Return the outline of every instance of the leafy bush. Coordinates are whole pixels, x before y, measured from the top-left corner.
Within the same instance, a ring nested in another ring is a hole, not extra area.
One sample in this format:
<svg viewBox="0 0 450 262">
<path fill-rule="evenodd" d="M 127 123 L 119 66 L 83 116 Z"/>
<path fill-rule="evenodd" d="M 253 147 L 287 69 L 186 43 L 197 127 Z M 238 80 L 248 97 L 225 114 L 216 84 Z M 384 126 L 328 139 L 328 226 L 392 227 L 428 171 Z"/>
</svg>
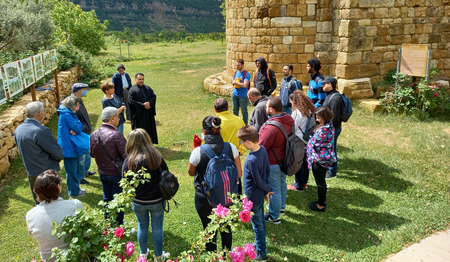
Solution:
<svg viewBox="0 0 450 262">
<path fill-rule="evenodd" d="M 417 82 L 412 82 L 411 77 L 403 74 L 397 74 L 392 77 L 398 80 L 398 84 L 397 88 L 393 87 L 388 89 L 382 96 L 380 100 L 381 104 L 388 112 L 402 114 L 422 115 L 429 116 L 437 115 L 437 114 L 450 112 L 450 94 L 448 89 L 440 85 L 430 85 L 425 79 L 421 79 Z M 439 70 L 434 69 L 429 71 L 431 77 L 439 73 Z"/>
</svg>

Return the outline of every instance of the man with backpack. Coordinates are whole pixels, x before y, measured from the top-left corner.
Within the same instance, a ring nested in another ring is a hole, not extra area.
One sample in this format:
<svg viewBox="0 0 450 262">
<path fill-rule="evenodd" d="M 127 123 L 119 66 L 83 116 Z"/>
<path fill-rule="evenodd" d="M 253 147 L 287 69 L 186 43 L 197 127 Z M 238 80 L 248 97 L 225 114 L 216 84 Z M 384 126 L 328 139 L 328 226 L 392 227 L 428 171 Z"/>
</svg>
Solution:
<svg viewBox="0 0 450 262">
<path fill-rule="evenodd" d="M 259 135 L 260 135 L 258 143 L 267 149 L 269 159 L 270 167 L 269 185 L 273 190 L 274 193 L 269 205 L 269 213 L 265 215 L 265 221 L 275 224 L 281 224 L 280 214 L 285 214 L 287 190 L 286 174 L 282 172 L 280 166 L 285 158 L 286 138 L 282 130 L 278 126 L 271 123 L 272 122 L 277 122 L 281 124 L 287 132 L 290 135 L 294 121 L 290 115 L 282 111 L 282 101 L 277 97 L 271 97 L 266 104 L 266 111 L 270 119 L 261 127 Z"/>
<path fill-rule="evenodd" d="M 292 74 L 293 70 L 293 66 L 290 64 L 286 64 L 283 68 L 283 75 L 284 75 L 280 89 L 280 96 L 279 96 L 282 102 L 283 108 L 283 112 L 285 112 L 291 115 L 292 113 L 292 106 L 289 100 L 289 95 L 295 91 L 296 90 L 302 90 L 302 83 L 298 80 L 294 78 Z"/>
<path fill-rule="evenodd" d="M 256 68 L 257 66 L 257 71 L 254 80 L 254 87 L 258 89 L 261 93 L 261 95 L 266 96 L 271 96 L 272 92 L 276 89 L 277 85 L 275 74 L 273 70 L 268 68 L 268 65 L 266 61 L 263 57 L 259 57 L 255 62 Z"/>
<path fill-rule="evenodd" d="M 341 131 L 341 126 L 342 122 L 341 115 L 343 112 L 344 106 L 344 102 L 342 97 L 337 90 L 337 80 L 331 76 L 327 76 L 323 82 L 323 91 L 325 91 L 327 95 L 324 102 L 323 106 L 327 106 L 332 110 L 334 115 L 332 121 L 335 129 L 334 144 L 333 144 L 336 155 L 336 161 L 337 159 L 337 153 L 336 148 L 338 136 L 340 135 Z M 330 166 L 328 171 L 326 174 L 326 178 L 328 179 L 337 177 L 337 161 Z"/>
<path fill-rule="evenodd" d="M 239 116 L 239 109 L 240 107 L 243 116 L 243 120 L 246 126 L 248 123 L 248 109 L 247 111 L 248 102 L 247 93 L 250 86 L 250 77 L 251 79 L 250 73 L 246 70 L 244 70 L 244 63 L 243 59 L 238 59 L 236 62 L 236 67 L 237 71 L 234 74 L 232 83 L 233 85 L 233 90 L 231 95 L 232 99 L 233 113 L 234 115 Z"/>
</svg>

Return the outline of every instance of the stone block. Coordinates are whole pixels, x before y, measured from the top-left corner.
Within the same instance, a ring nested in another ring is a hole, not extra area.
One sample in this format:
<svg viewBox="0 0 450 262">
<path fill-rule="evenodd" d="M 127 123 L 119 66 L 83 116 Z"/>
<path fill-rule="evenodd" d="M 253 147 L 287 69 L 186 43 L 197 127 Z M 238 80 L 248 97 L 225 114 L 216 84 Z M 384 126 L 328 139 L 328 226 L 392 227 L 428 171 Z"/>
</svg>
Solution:
<svg viewBox="0 0 450 262">
<path fill-rule="evenodd" d="M 320 33 L 328 33 L 332 32 L 332 25 L 331 21 L 326 21 L 324 22 L 318 22 L 317 25 L 317 32 Z"/>
<path fill-rule="evenodd" d="M 317 42 L 326 43 L 331 43 L 332 38 L 331 34 L 321 33 L 323 34 L 319 33 L 316 36 L 316 40 Z"/>
<path fill-rule="evenodd" d="M 352 0 L 342 0 L 338 2 L 340 3 L 339 4 L 340 8 L 344 9 L 345 7 L 345 9 L 354 8 L 358 6 L 358 1 Z"/>
<path fill-rule="evenodd" d="M 365 35 L 370 37 L 377 36 L 378 30 L 376 26 L 367 26 L 366 25 L 365 30 L 366 28 Z"/>
<path fill-rule="evenodd" d="M 292 64 L 297 62 L 298 60 L 297 55 L 295 54 L 283 54 L 283 63 L 288 63 Z"/>
<path fill-rule="evenodd" d="M 367 110 L 371 112 L 382 111 L 384 110 L 380 103 L 381 102 L 377 99 L 363 99 L 359 101 L 355 101 L 355 102 L 359 102 L 359 105 Z"/>
<path fill-rule="evenodd" d="M 4 156 L 6 157 L 0 158 L 0 176 L 3 177 L 3 175 L 7 173 L 9 169 L 10 165 L 10 163 L 8 157 L 9 156 Z"/>
<path fill-rule="evenodd" d="M 350 65 L 338 65 L 340 64 L 336 65 L 336 75 L 338 78 L 349 79 L 354 79 L 364 77 L 371 77 L 377 75 L 378 75 L 379 71 L 377 65 L 375 64 Z"/>
<path fill-rule="evenodd" d="M 303 52 L 308 53 L 314 53 L 315 47 L 314 49 L 314 44 L 306 44 L 304 48 L 305 51 Z"/>
<path fill-rule="evenodd" d="M 280 17 L 281 15 L 281 7 L 279 6 L 273 6 L 269 8 L 269 17 Z"/>
<path fill-rule="evenodd" d="M 389 18 L 389 9 L 387 8 L 376 8 L 375 11 L 375 18 Z"/>
<path fill-rule="evenodd" d="M 290 46 L 288 45 L 274 45 L 273 47 L 273 51 L 276 53 L 289 53 L 290 51 Z"/>
<path fill-rule="evenodd" d="M 271 44 L 271 38 L 273 37 L 267 36 L 261 36 L 261 44 L 267 44 L 265 45 Z"/>
<path fill-rule="evenodd" d="M 250 44 L 251 42 L 251 36 L 241 36 L 240 39 L 240 43 L 245 44 Z"/>
<path fill-rule="evenodd" d="M 14 147 L 15 146 L 15 142 L 14 137 L 6 137 L 5 140 L 5 146 L 8 150 Z"/>
<path fill-rule="evenodd" d="M 275 54 L 271 53 L 273 54 L 269 54 L 268 59 L 271 63 L 282 63 L 283 59 L 283 55 L 281 54 Z"/>
<path fill-rule="evenodd" d="M 303 21 L 302 27 L 303 26 L 305 28 L 315 28 L 317 24 L 317 22 L 315 21 Z"/>
<path fill-rule="evenodd" d="M 274 47 L 271 45 L 257 45 L 256 48 L 256 52 L 261 53 L 266 53 L 264 54 L 272 53 L 272 51 L 273 49 L 276 53 L 275 49 L 275 45 Z M 278 46 L 277 44 L 276 46 Z"/>
<path fill-rule="evenodd" d="M 269 28 L 271 25 L 271 19 L 267 17 L 263 18 L 263 27 L 265 28 Z"/>
<path fill-rule="evenodd" d="M 262 19 L 252 19 L 252 27 L 254 28 L 258 28 L 262 27 Z"/>
<path fill-rule="evenodd" d="M 370 78 L 361 78 L 357 79 L 339 79 L 338 82 L 338 88 L 340 93 L 343 93 L 351 99 L 369 98 L 373 97 L 373 92 L 372 90 Z"/>
<path fill-rule="evenodd" d="M 341 19 L 363 19 L 369 17 L 368 12 L 366 9 L 361 9 L 355 8 L 353 9 L 343 9 L 340 11 Z"/>
<path fill-rule="evenodd" d="M 376 8 L 387 7 L 393 7 L 395 4 L 395 0 L 359 0 L 358 5 L 359 3 L 359 7 L 366 8 L 372 7 Z"/>
<path fill-rule="evenodd" d="M 405 24 L 403 29 L 404 29 L 403 33 L 406 34 L 414 34 L 415 30 L 415 24 Z"/>
<path fill-rule="evenodd" d="M 284 28 L 289 27 L 293 27 L 297 28 L 302 26 L 302 19 L 299 17 L 277 17 L 271 19 L 271 23 L 272 27 L 280 27 Z"/>
<path fill-rule="evenodd" d="M 308 37 L 306 36 L 294 36 L 293 43 L 296 44 L 306 44 L 308 41 Z"/>
<path fill-rule="evenodd" d="M 350 53 L 340 52 L 339 51 L 336 63 L 341 64 L 361 64 L 362 60 L 362 52 L 354 52 Z"/>
<path fill-rule="evenodd" d="M 266 6 L 266 0 L 255 0 L 254 3 L 255 1 L 255 6 L 259 7 L 260 6 Z"/>
<path fill-rule="evenodd" d="M 303 53 L 304 51 L 304 45 L 291 45 L 291 52 L 296 54 Z"/>
<path fill-rule="evenodd" d="M 282 41 L 284 45 L 285 44 L 292 44 L 293 42 L 293 37 L 291 36 L 284 36 Z"/>
<path fill-rule="evenodd" d="M 19 155 L 19 151 L 17 147 L 14 147 L 8 151 L 8 157 L 10 161 L 15 160 Z"/>
<path fill-rule="evenodd" d="M 315 16 L 316 14 L 316 5 L 314 4 L 307 4 L 307 15 L 310 16 Z"/>
<path fill-rule="evenodd" d="M 279 28 L 278 31 L 278 35 L 281 36 L 285 36 L 289 35 L 289 28 Z"/>
<path fill-rule="evenodd" d="M 2 145 L 0 148 L 0 158 L 2 158 L 6 156 L 7 158 L 8 154 L 8 149 L 7 147 Z M 3 139 L 0 140 L 4 143 L 5 140 Z"/>
<path fill-rule="evenodd" d="M 303 28 L 290 28 L 289 34 L 293 36 L 302 35 L 303 35 Z"/>
<path fill-rule="evenodd" d="M 297 15 L 298 17 L 302 17 L 306 16 L 307 12 L 306 5 L 304 4 L 298 4 L 297 7 Z"/>
<path fill-rule="evenodd" d="M 283 37 L 281 36 L 272 36 L 271 39 L 271 44 L 275 45 L 276 44 L 283 44 Z"/>
<path fill-rule="evenodd" d="M 316 28 L 314 27 L 310 27 L 312 28 L 304 28 L 304 35 L 309 36 L 314 36 L 316 33 Z"/>
</svg>

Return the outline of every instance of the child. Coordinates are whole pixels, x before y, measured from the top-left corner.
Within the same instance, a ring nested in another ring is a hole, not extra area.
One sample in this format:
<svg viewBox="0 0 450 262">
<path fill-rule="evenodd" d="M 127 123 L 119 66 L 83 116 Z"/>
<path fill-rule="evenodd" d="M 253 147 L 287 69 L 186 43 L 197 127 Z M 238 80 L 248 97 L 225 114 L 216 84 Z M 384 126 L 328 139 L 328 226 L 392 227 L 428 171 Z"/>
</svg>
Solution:
<svg viewBox="0 0 450 262">
<path fill-rule="evenodd" d="M 241 127 L 236 136 L 241 140 L 240 142 L 246 148 L 252 150 L 251 151 L 244 164 L 243 182 L 244 186 L 244 192 L 248 199 L 254 203 L 251 211 L 255 214 L 251 218 L 252 225 L 255 233 L 257 256 L 254 260 L 257 261 L 267 261 L 265 234 L 264 201 L 264 196 L 269 203 L 269 196 L 273 195 L 272 189 L 269 187 L 268 183 L 270 172 L 270 165 L 266 149 L 258 144 L 258 133 L 255 127 L 246 125 L 248 126 Z"/>
<path fill-rule="evenodd" d="M 120 119 L 119 124 L 117 128 L 117 131 L 123 134 L 124 130 L 124 128 L 123 124 L 125 120 L 123 113 L 125 106 L 123 102 L 120 99 L 115 93 L 114 84 L 107 82 L 101 85 L 101 89 L 104 93 L 105 94 L 102 100 L 102 103 L 103 109 L 109 106 L 117 108 Z"/>
<path fill-rule="evenodd" d="M 333 146 L 334 132 L 334 128 L 332 123 L 333 113 L 330 108 L 323 106 L 316 109 L 316 122 L 315 133 L 310 139 L 307 145 L 307 152 L 308 168 L 312 169 L 318 190 L 318 202 L 309 202 L 309 208 L 314 211 L 325 212 L 326 208 L 326 197 L 327 187 L 325 178 L 328 168 L 332 163 L 336 162 L 336 158 Z"/>
</svg>

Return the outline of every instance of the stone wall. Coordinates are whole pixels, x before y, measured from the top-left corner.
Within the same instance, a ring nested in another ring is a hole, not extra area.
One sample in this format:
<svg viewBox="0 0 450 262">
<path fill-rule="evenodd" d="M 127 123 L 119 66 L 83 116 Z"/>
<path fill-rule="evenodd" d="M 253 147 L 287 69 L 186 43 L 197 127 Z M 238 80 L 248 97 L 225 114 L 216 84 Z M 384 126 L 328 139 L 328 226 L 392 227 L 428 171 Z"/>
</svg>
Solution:
<svg viewBox="0 0 450 262">
<path fill-rule="evenodd" d="M 14 139 L 14 130 L 26 119 L 25 110 L 25 106 L 32 101 L 31 92 L 19 98 L 13 105 L 13 106 L 1 112 L 0 119 L 0 179 L 9 170 L 10 162 L 14 160 L 20 155 Z M 59 101 L 57 101 L 56 92 L 54 90 L 36 91 L 36 99 L 44 103 L 45 115 L 43 122 L 44 125 L 47 124 L 51 117 L 56 111 Z M 58 79 L 61 98 L 70 94 L 72 85 L 78 81 L 79 71 L 77 66 L 66 71 L 58 72 Z M 47 85 L 42 88 L 49 88 Z M 55 88 L 54 84 L 50 85 Z"/>
<path fill-rule="evenodd" d="M 294 75 L 304 83 L 309 81 L 306 65 L 307 60 L 315 56 L 319 58 L 323 64 L 322 73 L 326 75 L 333 75 L 342 80 L 355 80 L 360 88 L 371 87 L 370 83 L 378 82 L 391 69 L 396 68 L 398 57 L 398 51 L 402 43 L 428 44 L 432 51 L 431 67 L 438 67 L 444 76 L 450 76 L 450 0 L 227 0 L 226 39 L 227 45 L 226 70 L 231 76 L 235 69 L 235 60 L 242 58 L 246 62 L 245 66 L 248 71 L 256 70 L 254 62 L 259 55 L 265 57 L 269 65 L 276 73 L 277 79 L 281 82 L 283 65 L 290 62 L 294 67 Z M 371 97 L 373 94 L 370 88 L 354 94 L 348 91 L 351 97 Z M 354 81 L 340 81 L 341 85 L 349 83 L 354 85 Z M 354 90 L 343 85 L 340 90 Z M 362 77 L 366 83 L 361 85 Z"/>
</svg>

